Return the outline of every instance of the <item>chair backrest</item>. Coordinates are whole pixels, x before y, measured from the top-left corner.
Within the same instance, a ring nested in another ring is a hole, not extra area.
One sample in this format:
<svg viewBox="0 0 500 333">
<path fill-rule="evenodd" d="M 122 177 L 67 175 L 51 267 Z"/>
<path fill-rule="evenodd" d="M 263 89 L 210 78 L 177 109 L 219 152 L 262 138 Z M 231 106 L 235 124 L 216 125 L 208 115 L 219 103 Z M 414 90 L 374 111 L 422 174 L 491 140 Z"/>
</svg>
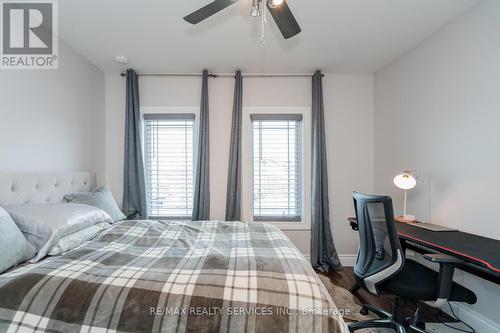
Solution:
<svg viewBox="0 0 500 333">
<path fill-rule="evenodd" d="M 404 255 L 395 229 L 392 199 L 388 196 L 371 195 L 354 192 L 353 197 L 358 224 L 360 244 L 354 271 L 357 282 L 370 292 L 374 294 L 378 294 L 377 286 L 380 282 L 384 281 L 399 271 L 404 264 Z"/>
</svg>

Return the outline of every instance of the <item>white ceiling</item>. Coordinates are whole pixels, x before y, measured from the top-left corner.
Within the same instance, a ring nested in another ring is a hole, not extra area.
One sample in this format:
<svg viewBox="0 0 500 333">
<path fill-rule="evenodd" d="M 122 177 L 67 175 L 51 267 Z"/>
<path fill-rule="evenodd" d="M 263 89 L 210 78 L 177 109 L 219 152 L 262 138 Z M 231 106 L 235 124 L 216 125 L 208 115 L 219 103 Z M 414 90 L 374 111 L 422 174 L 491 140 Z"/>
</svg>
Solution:
<svg viewBox="0 0 500 333">
<path fill-rule="evenodd" d="M 114 72 L 122 69 L 114 61 L 114 55 L 126 55 L 129 59 L 129 66 L 143 72 L 186 72 L 198 71 L 206 67 L 213 71 L 229 72 L 239 68 L 248 72 L 310 72 L 318 68 L 326 72 L 374 72 L 417 44 L 475 4 L 477 0 L 287 0 L 303 32 L 290 40 L 283 40 L 270 15 L 266 31 L 267 39 L 265 45 L 260 44 L 260 22 L 249 17 L 251 0 L 242 0 L 195 27 L 184 21 L 182 17 L 206 4 L 211 0 L 63 0 L 59 2 L 60 32 L 61 38 L 105 72 Z"/>
</svg>

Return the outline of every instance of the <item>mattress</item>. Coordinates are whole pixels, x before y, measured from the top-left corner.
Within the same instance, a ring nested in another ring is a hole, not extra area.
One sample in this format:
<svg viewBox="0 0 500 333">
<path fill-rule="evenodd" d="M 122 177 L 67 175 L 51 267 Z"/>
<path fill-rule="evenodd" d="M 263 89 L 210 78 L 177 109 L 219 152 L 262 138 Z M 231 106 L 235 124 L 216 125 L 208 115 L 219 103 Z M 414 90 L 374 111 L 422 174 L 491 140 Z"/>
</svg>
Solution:
<svg viewBox="0 0 500 333">
<path fill-rule="evenodd" d="M 18 267 L 0 275 L 0 332 L 171 332 L 347 332 L 345 324 L 330 296 L 309 263 L 280 230 L 272 225 L 261 223 L 206 221 L 199 222 L 167 221 L 124 221 L 116 224 L 96 238 L 60 257 L 50 257 L 38 263 Z"/>
</svg>

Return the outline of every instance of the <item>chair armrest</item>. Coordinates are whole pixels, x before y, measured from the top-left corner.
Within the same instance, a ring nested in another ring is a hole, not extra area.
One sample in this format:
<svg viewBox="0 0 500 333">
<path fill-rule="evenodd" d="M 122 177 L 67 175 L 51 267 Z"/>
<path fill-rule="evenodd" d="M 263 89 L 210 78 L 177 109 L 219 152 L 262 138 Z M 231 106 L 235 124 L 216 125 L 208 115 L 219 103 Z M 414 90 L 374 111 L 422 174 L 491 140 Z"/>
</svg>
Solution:
<svg viewBox="0 0 500 333">
<path fill-rule="evenodd" d="M 425 259 L 435 263 L 444 264 L 457 264 L 464 263 L 464 261 L 460 258 L 448 255 L 446 254 L 439 253 L 435 254 L 425 254 L 424 257 Z"/>
<path fill-rule="evenodd" d="M 454 269 L 456 265 L 464 262 L 462 259 L 452 256 L 444 254 L 425 254 L 424 257 L 425 259 L 435 263 L 438 263 L 440 266 L 438 278 L 438 283 L 436 299 L 449 299 L 453 282 Z"/>
</svg>

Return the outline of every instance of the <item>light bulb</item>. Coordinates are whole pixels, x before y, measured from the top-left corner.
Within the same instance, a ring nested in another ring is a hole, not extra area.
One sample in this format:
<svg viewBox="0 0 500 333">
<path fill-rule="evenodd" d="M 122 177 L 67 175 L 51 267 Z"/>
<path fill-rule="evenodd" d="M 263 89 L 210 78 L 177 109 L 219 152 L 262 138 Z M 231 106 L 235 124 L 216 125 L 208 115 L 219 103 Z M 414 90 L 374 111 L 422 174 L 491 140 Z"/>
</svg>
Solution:
<svg viewBox="0 0 500 333">
<path fill-rule="evenodd" d="M 274 8 L 275 7 L 279 6 L 283 4 L 284 0 L 269 0 L 269 5 Z"/>
</svg>

